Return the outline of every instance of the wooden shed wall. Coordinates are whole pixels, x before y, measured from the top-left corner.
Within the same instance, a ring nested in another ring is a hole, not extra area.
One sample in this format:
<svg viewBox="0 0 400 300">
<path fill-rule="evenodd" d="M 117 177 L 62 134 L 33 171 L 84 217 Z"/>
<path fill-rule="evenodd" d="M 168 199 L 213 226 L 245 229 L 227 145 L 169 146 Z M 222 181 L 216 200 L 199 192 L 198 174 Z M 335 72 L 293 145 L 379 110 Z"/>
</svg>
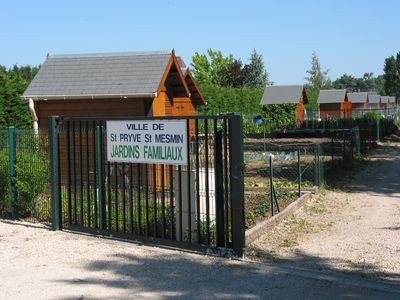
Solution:
<svg viewBox="0 0 400 300">
<path fill-rule="evenodd" d="M 150 107 L 150 103 L 151 99 L 95 99 L 91 100 L 85 99 L 76 99 L 72 100 L 59 100 L 37 101 L 35 103 L 35 109 L 38 116 L 40 128 L 48 128 L 48 117 L 52 115 L 65 116 L 143 116 L 147 114 L 146 110 Z"/>
<path fill-rule="evenodd" d="M 352 103 L 352 108 L 353 112 L 355 110 L 362 110 L 367 108 L 367 103 Z"/>
<path fill-rule="evenodd" d="M 352 103 L 349 101 L 345 101 L 341 103 L 321 103 L 320 106 L 320 118 L 322 119 L 335 118 L 350 118 L 352 115 Z"/>
<path fill-rule="evenodd" d="M 305 107 L 303 103 L 301 102 L 296 105 L 295 115 L 296 113 L 296 124 L 301 125 L 299 124 L 305 120 Z"/>
</svg>

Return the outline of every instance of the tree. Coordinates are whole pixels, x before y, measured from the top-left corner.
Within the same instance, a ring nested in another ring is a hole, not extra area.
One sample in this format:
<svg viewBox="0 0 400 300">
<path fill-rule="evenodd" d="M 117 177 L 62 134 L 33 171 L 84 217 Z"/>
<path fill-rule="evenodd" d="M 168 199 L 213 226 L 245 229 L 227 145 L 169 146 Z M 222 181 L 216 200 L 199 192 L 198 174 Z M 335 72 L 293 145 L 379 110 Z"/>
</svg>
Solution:
<svg viewBox="0 0 400 300">
<path fill-rule="evenodd" d="M 39 69 L 36 67 L 25 66 L 19 67 L 16 64 L 14 67 L 8 70 L 4 67 L 0 65 L 0 127 L 12 126 L 26 128 L 31 126 L 31 118 L 28 107 L 27 101 L 21 99 L 22 94 Z"/>
<path fill-rule="evenodd" d="M 397 100 L 398 99 L 400 98 L 400 52 L 399 52 L 396 57 L 392 56 L 385 59 L 384 70 L 384 90 L 387 95 L 395 95 Z"/>
<path fill-rule="evenodd" d="M 357 91 L 358 87 L 358 79 L 351 75 L 343 74 L 340 78 L 336 79 L 332 84 L 334 89 L 346 89 L 349 91 L 354 92 L 352 91 Z"/>
<path fill-rule="evenodd" d="M 262 55 L 257 53 L 255 48 L 251 54 L 250 60 L 250 64 L 244 66 L 243 71 L 244 74 L 243 77 L 245 80 L 243 84 L 251 88 L 263 88 L 267 85 L 273 84 L 269 80 L 269 75 L 265 68 L 263 60 Z"/>
<path fill-rule="evenodd" d="M 228 65 L 225 74 L 221 79 L 220 85 L 225 87 L 229 87 L 238 88 L 243 87 L 245 83 L 245 78 L 243 70 L 243 68 L 241 60 L 237 59 L 236 58 L 233 62 Z"/>
<path fill-rule="evenodd" d="M 199 54 L 197 51 L 192 58 L 192 70 L 194 75 L 196 79 L 199 84 L 213 84 L 220 85 L 225 79 L 226 73 L 230 65 L 234 63 L 235 60 L 231 54 L 225 57 L 223 55 L 220 51 L 215 51 L 211 49 L 207 49 L 207 54 Z"/>
<path fill-rule="evenodd" d="M 319 94 L 320 89 L 329 89 L 332 85 L 328 75 L 329 70 L 322 71 L 321 67 L 320 62 L 315 51 L 312 54 L 311 65 L 311 69 L 305 72 L 310 76 L 305 78 L 307 81 L 306 87 L 309 101 L 309 103 L 307 106 L 308 109 L 318 109 L 317 99 Z"/>
<path fill-rule="evenodd" d="M 338 89 L 345 89 L 349 92 L 361 92 L 376 91 L 381 93 L 382 82 L 380 77 L 374 77 L 372 72 L 370 73 L 364 73 L 363 78 L 357 78 L 351 75 L 344 74 L 339 78 L 332 82 L 333 88 Z"/>
<path fill-rule="evenodd" d="M 249 64 L 244 65 L 240 59 L 235 59 L 231 53 L 225 57 L 221 52 L 208 49 L 206 54 L 200 54 L 196 52 L 192 59 L 193 74 L 199 83 L 214 84 L 225 87 L 242 88 L 240 87 L 259 88 L 263 88 L 268 84 L 270 84 L 267 71 L 266 71 L 262 56 L 255 51 L 254 49 L 251 55 Z"/>
<path fill-rule="evenodd" d="M 331 84 L 328 74 L 329 70 L 323 71 L 322 71 L 321 67 L 320 62 L 315 51 L 312 54 L 311 65 L 311 69 L 305 72 L 310 76 L 305 78 L 308 82 L 308 84 L 307 84 L 310 89 L 319 90 L 322 88 L 328 88 Z"/>
</svg>

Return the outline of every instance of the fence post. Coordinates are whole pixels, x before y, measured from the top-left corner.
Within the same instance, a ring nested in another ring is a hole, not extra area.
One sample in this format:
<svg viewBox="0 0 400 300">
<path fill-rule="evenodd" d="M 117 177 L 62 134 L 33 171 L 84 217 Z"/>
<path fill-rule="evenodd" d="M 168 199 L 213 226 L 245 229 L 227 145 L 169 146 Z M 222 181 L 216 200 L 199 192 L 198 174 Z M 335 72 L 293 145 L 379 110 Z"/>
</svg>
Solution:
<svg viewBox="0 0 400 300">
<path fill-rule="evenodd" d="M 300 156 L 300 149 L 298 149 L 298 197 L 302 196 L 301 195 L 301 186 L 302 180 L 301 176 L 302 178 L 301 170 L 301 166 L 300 161 L 301 163 Z"/>
<path fill-rule="evenodd" d="M 322 181 L 321 179 L 322 171 L 321 173 L 320 152 L 320 145 L 317 143 L 315 143 L 314 146 L 314 185 L 319 187 L 320 186 Z"/>
<path fill-rule="evenodd" d="M 232 224 L 232 244 L 234 252 L 240 257 L 244 256 L 245 242 L 244 215 L 244 173 L 243 150 L 243 127 L 241 115 L 236 113 L 230 116 L 229 136 L 230 142 L 230 153 L 231 157 L 230 162 L 230 169 L 231 171 L 230 180 L 232 207 L 232 216 L 231 220 Z"/>
<path fill-rule="evenodd" d="M 49 116 L 49 133 L 50 155 L 51 179 L 51 201 L 52 223 L 52 230 L 62 230 L 61 207 L 61 197 L 60 174 L 59 146 L 59 116 Z"/>
<path fill-rule="evenodd" d="M 274 214 L 274 194 L 273 177 L 273 156 L 274 155 L 270 154 L 269 159 L 269 169 L 270 187 L 270 196 L 271 212 L 272 217 Z"/>
<path fill-rule="evenodd" d="M 104 156 L 103 149 L 103 129 L 100 125 L 96 127 L 97 135 L 97 156 L 98 184 L 98 198 L 97 198 L 99 202 L 99 220 L 100 230 L 104 230 L 106 228 L 105 217 L 105 213 L 104 190 L 104 163 L 103 154 Z"/>
<path fill-rule="evenodd" d="M 377 120 L 376 123 L 376 128 L 377 132 L 376 139 L 377 142 L 380 142 L 381 138 L 380 137 L 380 120 Z"/>
<path fill-rule="evenodd" d="M 10 182 L 11 204 L 12 219 L 16 219 L 18 218 L 17 207 L 17 200 L 16 179 L 16 148 L 15 133 L 15 129 L 14 127 L 10 127 L 8 128 L 9 150 L 9 167 Z"/>
<path fill-rule="evenodd" d="M 324 180 L 323 176 L 324 176 L 323 168 L 323 164 L 321 164 L 321 153 L 322 155 L 321 149 L 321 145 L 319 144 L 317 144 L 317 154 L 318 172 L 318 185 L 319 187 L 323 185 L 322 184 Z"/>
</svg>

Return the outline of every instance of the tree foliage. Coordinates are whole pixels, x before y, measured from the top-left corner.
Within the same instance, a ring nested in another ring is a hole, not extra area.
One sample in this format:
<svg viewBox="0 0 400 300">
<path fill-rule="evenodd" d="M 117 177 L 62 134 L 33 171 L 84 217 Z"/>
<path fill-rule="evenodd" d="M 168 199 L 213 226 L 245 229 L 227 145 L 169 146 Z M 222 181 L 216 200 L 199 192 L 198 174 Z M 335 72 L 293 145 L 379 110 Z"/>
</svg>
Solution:
<svg viewBox="0 0 400 300">
<path fill-rule="evenodd" d="M 271 84 L 268 79 L 269 75 L 265 68 L 262 55 L 257 53 L 255 49 L 251 54 L 249 64 L 243 65 L 242 61 L 233 57 L 233 55 L 224 56 L 221 51 L 215 51 L 211 49 L 207 49 L 207 54 L 200 54 L 196 52 L 192 58 L 192 63 L 193 73 L 199 84 L 213 84 L 224 87 L 240 88 L 244 87 L 253 88 L 264 88 L 267 84 Z"/>
<path fill-rule="evenodd" d="M 260 103 L 265 86 L 270 83 L 268 78 L 268 74 L 264 65 L 262 56 L 254 50 L 251 54 L 249 63 L 244 65 L 241 60 L 233 57 L 233 55 L 224 56 L 220 51 L 216 51 L 209 49 L 206 54 L 195 53 L 192 59 L 192 63 L 193 73 L 207 101 L 207 106 L 200 108 L 200 113 L 205 114 L 216 114 L 230 112 L 239 112 L 243 115 L 251 118 L 244 118 L 246 125 L 252 126 L 251 116 L 258 115 L 262 115 L 266 117 L 269 111 L 268 109 L 264 111 Z"/>
<path fill-rule="evenodd" d="M 384 68 L 384 90 L 387 95 L 395 95 L 397 100 L 398 99 L 400 98 L 400 52 L 398 52 L 396 56 L 397 57 L 391 56 L 385 59 Z"/>
<path fill-rule="evenodd" d="M 310 70 L 305 71 L 309 76 L 305 78 L 307 82 L 307 85 L 310 89 L 315 90 L 319 90 L 321 89 L 330 87 L 331 83 L 329 78 L 328 76 L 329 70 L 325 70 L 325 71 L 322 70 L 320 62 L 315 51 L 312 54 L 311 62 L 311 66 Z"/>
<path fill-rule="evenodd" d="M 306 84 L 306 88 L 309 100 L 309 105 L 308 103 L 307 108 L 312 109 L 318 109 L 317 101 L 320 89 L 329 89 L 332 85 L 328 75 L 329 70 L 323 71 L 318 57 L 315 51 L 313 51 L 311 59 L 311 66 L 310 70 L 305 71 L 309 76 L 305 78 L 307 82 Z"/>
<path fill-rule="evenodd" d="M 4 127 L 13 126 L 23 128 L 31 127 L 31 118 L 28 107 L 28 103 L 20 98 L 30 82 L 38 71 L 38 67 L 24 66 L 20 67 L 16 65 L 13 68 L 7 69 L 3 66 L 0 66 L 0 127 Z"/>
<path fill-rule="evenodd" d="M 383 79 L 382 75 L 374 78 L 373 73 L 364 73 L 364 76 L 360 78 L 357 78 L 351 75 L 344 74 L 339 78 L 332 82 L 333 88 L 338 89 L 345 89 L 349 92 L 361 92 L 376 91 L 383 96 Z"/>
<path fill-rule="evenodd" d="M 215 51 L 211 49 L 207 49 L 207 54 L 200 54 L 197 52 L 193 55 L 192 60 L 192 71 L 199 84 L 213 84 L 220 85 L 225 80 L 224 78 L 229 67 L 235 60 L 232 55 L 224 57 L 221 51 Z"/>
<path fill-rule="evenodd" d="M 243 68 L 244 86 L 251 88 L 263 88 L 267 85 L 271 85 L 273 83 L 269 81 L 269 75 L 265 68 L 265 67 L 262 55 L 257 53 L 255 48 L 251 54 L 250 63 L 245 65 Z"/>
</svg>

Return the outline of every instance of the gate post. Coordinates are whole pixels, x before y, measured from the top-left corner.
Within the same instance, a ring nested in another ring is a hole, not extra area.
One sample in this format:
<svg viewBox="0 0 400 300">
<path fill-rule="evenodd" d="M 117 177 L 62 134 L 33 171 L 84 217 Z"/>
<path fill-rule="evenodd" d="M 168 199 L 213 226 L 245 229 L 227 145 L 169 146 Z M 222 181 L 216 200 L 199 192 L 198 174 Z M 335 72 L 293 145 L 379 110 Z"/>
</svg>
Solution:
<svg viewBox="0 0 400 300">
<path fill-rule="evenodd" d="M 100 230 L 104 230 L 106 227 L 105 207 L 104 196 L 104 173 L 103 140 L 103 130 L 101 126 L 97 126 L 96 128 L 97 134 L 97 159 L 98 181 L 98 191 L 99 211 L 100 209 L 99 214 Z"/>
<path fill-rule="evenodd" d="M 376 141 L 379 142 L 381 141 L 381 132 L 380 128 L 381 130 L 380 125 L 381 123 L 379 119 L 376 122 Z"/>
<path fill-rule="evenodd" d="M 51 203 L 52 225 L 52 230 L 62 230 L 61 207 L 61 196 L 60 173 L 60 169 L 59 146 L 59 116 L 49 116 L 49 134 L 50 156 L 51 178 Z"/>
<path fill-rule="evenodd" d="M 223 182 L 223 166 L 222 143 L 222 131 L 218 129 L 215 133 L 215 185 L 216 207 L 216 232 L 217 230 L 216 243 L 217 247 L 225 247 L 225 232 L 224 227 L 225 223 L 224 216 L 224 205 Z"/>
<path fill-rule="evenodd" d="M 11 208 L 12 216 L 13 220 L 18 218 L 17 207 L 17 200 L 16 179 L 16 149 L 15 132 L 15 128 L 13 127 L 9 127 L 8 129 L 9 155 L 9 169 L 10 181 L 11 203 Z"/>
<path fill-rule="evenodd" d="M 245 240 L 244 217 L 244 178 L 243 147 L 243 131 L 242 118 L 240 114 L 235 113 L 229 117 L 230 121 L 229 131 L 230 147 L 230 168 L 231 172 L 230 177 L 232 215 L 231 219 L 232 233 L 232 244 L 234 252 L 240 257 L 244 256 Z"/>
</svg>

